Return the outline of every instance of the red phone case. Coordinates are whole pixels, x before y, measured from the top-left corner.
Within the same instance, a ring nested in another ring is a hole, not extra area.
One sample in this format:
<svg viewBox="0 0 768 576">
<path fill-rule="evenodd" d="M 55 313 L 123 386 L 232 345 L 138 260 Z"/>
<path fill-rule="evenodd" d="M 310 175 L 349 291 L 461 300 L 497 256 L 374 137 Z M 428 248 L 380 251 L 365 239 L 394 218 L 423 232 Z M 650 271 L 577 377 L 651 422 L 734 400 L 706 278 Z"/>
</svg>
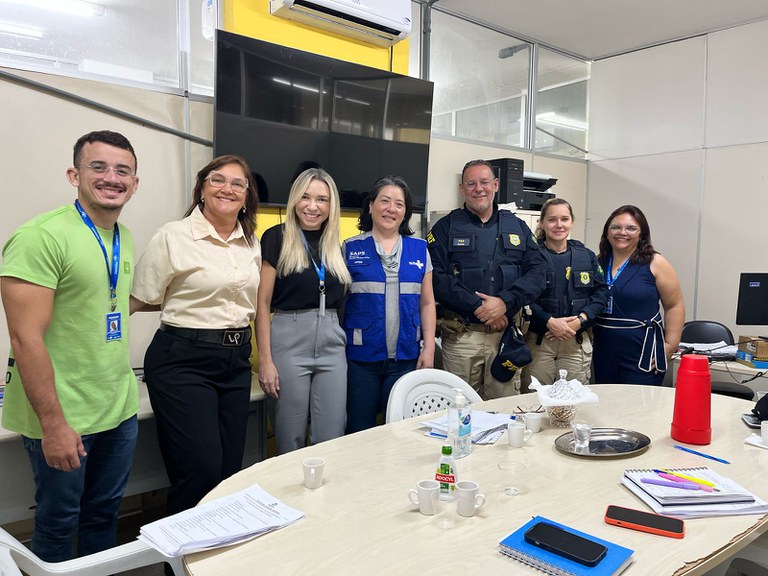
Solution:
<svg viewBox="0 0 768 576">
<path fill-rule="evenodd" d="M 654 527 L 625 520 L 621 520 L 608 516 L 609 506 L 606 510 L 604 521 L 608 524 L 639 531 L 678 539 L 684 538 L 685 532 L 685 524 L 681 520 L 682 526 L 682 532 L 673 532 Z M 647 512 L 613 505 L 617 508 L 621 508 L 642 514 L 646 514 L 649 516 L 657 516 L 664 517 L 661 515 Z"/>
</svg>

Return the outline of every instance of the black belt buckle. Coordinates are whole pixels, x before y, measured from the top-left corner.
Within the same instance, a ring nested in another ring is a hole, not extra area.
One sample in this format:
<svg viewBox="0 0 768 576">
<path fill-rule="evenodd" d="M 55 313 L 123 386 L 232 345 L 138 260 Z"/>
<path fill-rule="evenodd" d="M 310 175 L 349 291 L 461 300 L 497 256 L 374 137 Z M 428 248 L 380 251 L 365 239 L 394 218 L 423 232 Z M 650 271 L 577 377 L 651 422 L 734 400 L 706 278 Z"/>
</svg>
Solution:
<svg viewBox="0 0 768 576">
<path fill-rule="evenodd" d="M 222 337 L 222 346 L 238 347 L 245 343 L 246 330 L 225 330 Z"/>
</svg>

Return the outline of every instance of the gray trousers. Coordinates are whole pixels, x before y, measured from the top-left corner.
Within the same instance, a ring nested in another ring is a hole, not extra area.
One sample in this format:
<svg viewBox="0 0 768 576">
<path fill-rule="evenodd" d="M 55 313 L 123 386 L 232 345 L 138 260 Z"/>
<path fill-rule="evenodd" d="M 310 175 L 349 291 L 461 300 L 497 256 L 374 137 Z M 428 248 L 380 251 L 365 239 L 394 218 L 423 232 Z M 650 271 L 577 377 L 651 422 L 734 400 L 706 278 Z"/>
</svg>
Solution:
<svg viewBox="0 0 768 576">
<path fill-rule="evenodd" d="M 278 455 L 306 446 L 307 425 L 310 421 L 310 443 L 314 444 L 344 435 L 346 419 L 346 336 L 340 325 L 337 310 L 327 310 L 325 316 L 320 316 L 317 309 L 294 311 L 275 311 L 271 326 L 271 344 L 273 361 L 278 371 L 280 388 L 275 410 L 275 434 Z"/>
</svg>

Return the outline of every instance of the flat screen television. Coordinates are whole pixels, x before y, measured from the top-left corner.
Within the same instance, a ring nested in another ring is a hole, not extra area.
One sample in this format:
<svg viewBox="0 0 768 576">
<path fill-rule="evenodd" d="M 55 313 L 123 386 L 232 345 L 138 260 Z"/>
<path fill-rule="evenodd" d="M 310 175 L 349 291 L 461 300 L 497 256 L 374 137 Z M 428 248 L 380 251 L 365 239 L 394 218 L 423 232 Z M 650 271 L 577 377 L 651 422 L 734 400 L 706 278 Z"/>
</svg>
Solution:
<svg viewBox="0 0 768 576">
<path fill-rule="evenodd" d="M 768 273 L 741 273 L 740 277 L 736 319 L 736 325 L 768 325 Z"/>
<path fill-rule="evenodd" d="M 266 205 L 285 206 L 293 179 L 305 168 L 319 166 L 329 172 L 339 188 L 342 208 L 357 209 L 377 178 L 392 174 L 404 177 L 412 193 L 415 213 L 425 210 L 433 86 L 431 82 L 318 55 L 222 31 L 217 31 L 214 136 L 214 155 L 232 153 L 246 157 L 259 188 L 260 201 Z"/>
</svg>

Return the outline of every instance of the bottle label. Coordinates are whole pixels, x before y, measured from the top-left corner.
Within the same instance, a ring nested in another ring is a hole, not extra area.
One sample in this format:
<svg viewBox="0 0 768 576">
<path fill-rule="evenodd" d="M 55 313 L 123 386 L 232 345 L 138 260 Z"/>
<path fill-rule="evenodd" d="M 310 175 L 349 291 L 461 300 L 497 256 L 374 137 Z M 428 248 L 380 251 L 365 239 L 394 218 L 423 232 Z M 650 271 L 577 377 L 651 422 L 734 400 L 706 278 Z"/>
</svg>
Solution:
<svg viewBox="0 0 768 576">
<path fill-rule="evenodd" d="M 435 477 L 435 480 L 442 483 L 446 483 L 455 484 L 455 474 L 445 474 L 438 472 Z"/>
<path fill-rule="evenodd" d="M 463 416 L 460 422 L 459 430 L 458 435 L 461 437 L 471 435 L 471 413 L 467 413 L 463 415 Z"/>
<path fill-rule="evenodd" d="M 435 477 L 436 481 L 440 482 L 440 492 L 443 494 L 447 494 L 452 493 L 455 489 L 455 484 L 456 480 L 455 473 L 451 465 L 445 462 L 441 462 L 438 467 Z"/>
</svg>

